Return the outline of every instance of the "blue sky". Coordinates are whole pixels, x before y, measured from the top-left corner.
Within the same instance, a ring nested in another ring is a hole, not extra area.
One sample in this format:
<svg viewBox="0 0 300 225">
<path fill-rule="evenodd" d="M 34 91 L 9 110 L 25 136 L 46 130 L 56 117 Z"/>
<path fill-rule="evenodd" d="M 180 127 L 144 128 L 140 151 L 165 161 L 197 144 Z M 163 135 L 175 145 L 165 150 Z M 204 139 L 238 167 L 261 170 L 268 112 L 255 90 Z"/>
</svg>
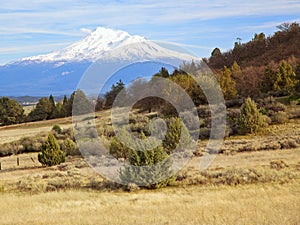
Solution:
<svg viewBox="0 0 300 225">
<path fill-rule="evenodd" d="M 241 38 L 243 42 L 249 41 L 255 33 L 263 32 L 268 36 L 277 30 L 276 26 L 284 22 L 300 21 L 300 0 L 259 0 L 243 1 L 233 0 L 229 1 L 219 0 L 187 0 L 183 1 L 175 0 L 166 0 L 162 1 L 152 0 L 139 1 L 135 0 L 113 0 L 109 1 L 83 0 L 1 0 L 0 7 L 0 65 L 23 57 L 46 53 L 63 48 L 74 42 L 83 38 L 89 30 L 92 30 L 99 26 L 124 30 L 132 34 L 142 35 L 150 39 L 177 43 L 200 57 L 208 57 L 213 48 L 218 47 L 223 51 L 231 48 L 237 37 Z"/>
</svg>

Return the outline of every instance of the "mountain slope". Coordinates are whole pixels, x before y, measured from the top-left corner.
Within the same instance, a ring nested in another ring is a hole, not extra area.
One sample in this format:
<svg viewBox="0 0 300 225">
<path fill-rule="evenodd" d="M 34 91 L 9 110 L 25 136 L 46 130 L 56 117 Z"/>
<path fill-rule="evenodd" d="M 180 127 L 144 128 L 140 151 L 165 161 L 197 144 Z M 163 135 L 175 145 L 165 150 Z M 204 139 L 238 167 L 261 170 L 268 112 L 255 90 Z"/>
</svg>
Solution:
<svg viewBox="0 0 300 225">
<path fill-rule="evenodd" d="M 291 24 L 286 24 L 286 28 L 276 32 L 275 34 L 267 38 L 264 33 L 259 34 L 255 34 L 253 39 L 246 43 L 240 43 L 236 42 L 233 49 L 228 51 L 221 54 L 214 54 L 206 61 L 212 70 L 220 70 L 225 66 L 230 67 L 233 63 L 235 61 L 240 65 L 242 69 L 249 67 L 258 67 L 265 66 L 273 62 L 277 65 L 282 59 L 287 60 L 293 56 L 298 61 L 300 61 L 300 26 L 296 22 Z"/>
<path fill-rule="evenodd" d="M 69 94 L 76 89 L 78 83 L 81 77 L 91 64 L 95 62 L 105 63 L 132 62 L 143 62 L 148 61 L 163 62 L 167 62 L 172 65 L 177 66 L 184 61 L 189 61 L 197 58 L 189 54 L 176 51 L 161 46 L 140 36 L 135 35 L 133 36 L 124 31 L 110 29 L 99 27 L 95 31 L 90 33 L 83 39 L 61 50 L 47 54 L 23 58 L 15 62 L 0 67 L 0 75 L 2 82 L 0 84 L 0 96 L 40 95 L 48 95 L 51 93 L 56 95 Z M 136 76 L 146 75 L 151 76 L 146 71 L 142 72 L 139 69 L 139 74 L 124 74 L 124 76 L 132 76 L 131 78 L 126 77 L 126 80 L 131 80 Z M 158 67 L 154 70 L 158 71 L 162 65 L 156 63 L 152 65 Z"/>
</svg>

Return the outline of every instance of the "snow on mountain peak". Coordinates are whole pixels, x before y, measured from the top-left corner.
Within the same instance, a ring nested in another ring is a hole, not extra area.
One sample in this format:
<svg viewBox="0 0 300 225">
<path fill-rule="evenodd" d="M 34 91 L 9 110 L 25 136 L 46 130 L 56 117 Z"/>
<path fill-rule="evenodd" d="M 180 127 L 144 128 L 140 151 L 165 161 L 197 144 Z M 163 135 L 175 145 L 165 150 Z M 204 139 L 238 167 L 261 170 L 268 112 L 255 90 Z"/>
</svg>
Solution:
<svg viewBox="0 0 300 225">
<path fill-rule="evenodd" d="M 102 59 L 106 60 L 110 57 L 115 58 L 119 57 L 123 60 L 146 56 L 147 59 L 161 58 L 166 57 L 184 58 L 188 55 L 176 52 L 163 48 L 141 36 L 133 35 L 121 30 L 115 30 L 102 27 L 98 27 L 81 40 L 59 51 L 56 51 L 49 54 L 34 56 L 21 59 L 21 61 L 38 61 L 43 62 L 66 61 L 89 61 L 93 62 Z"/>
</svg>

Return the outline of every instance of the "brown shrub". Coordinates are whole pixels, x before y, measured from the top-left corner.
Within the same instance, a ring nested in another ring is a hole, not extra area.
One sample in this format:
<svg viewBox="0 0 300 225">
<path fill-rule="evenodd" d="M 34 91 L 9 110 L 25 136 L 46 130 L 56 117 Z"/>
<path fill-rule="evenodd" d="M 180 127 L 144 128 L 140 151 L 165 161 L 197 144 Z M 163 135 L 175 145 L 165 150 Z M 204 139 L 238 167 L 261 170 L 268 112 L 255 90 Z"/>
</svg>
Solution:
<svg viewBox="0 0 300 225">
<path fill-rule="evenodd" d="M 286 149 L 297 148 L 298 146 L 297 142 L 295 141 L 297 140 L 289 139 L 285 139 L 287 140 L 283 140 L 279 142 L 281 146 L 281 149 Z"/>
<path fill-rule="evenodd" d="M 289 166 L 282 160 L 274 160 L 270 162 L 270 168 L 272 169 L 276 169 L 278 170 L 283 169 Z"/>
</svg>

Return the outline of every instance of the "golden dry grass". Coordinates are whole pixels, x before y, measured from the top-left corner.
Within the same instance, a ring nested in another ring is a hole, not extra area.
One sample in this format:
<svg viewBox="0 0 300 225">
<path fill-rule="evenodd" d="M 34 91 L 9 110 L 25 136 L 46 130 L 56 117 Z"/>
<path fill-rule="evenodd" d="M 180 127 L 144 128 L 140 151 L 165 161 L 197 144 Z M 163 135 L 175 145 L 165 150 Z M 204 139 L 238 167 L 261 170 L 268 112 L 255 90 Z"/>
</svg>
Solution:
<svg viewBox="0 0 300 225">
<path fill-rule="evenodd" d="M 267 224 L 300 224 L 300 184 L 299 180 L 300 162 L 300 147 L 290 149 L 284 149 L 272 151 L 238 152 L 233 150 L 231 154 L 219 154 L 207 172 L 211 174 L 241 171 L 238 175 L 243 175 L 245 170 L 254 169 L 260 171 L 267 177 L 279 177 L 265 183 L 246 184 L 235 186 L 207 182 L 207 178 L 202 176 L 198 170 L 200 158 L 195 156 L 186 167 L 187 179 L 177 186 L 154 191 L 141 190 L 129 193 L 120 191 L 114 192 L 101 192 L 95 190 L 103 190 L 100 186 L 91 190 L 90 182 L 97 186 L 103 180 L 79 158 L 69 158 L 66 164 L 49 168 L 41 167 L 37 160 L 37 153 L 32 153 L 0 158 L 3 169 L 0 173 L 0 197 L 1 201 L 0 216 L 0 224 L 126 224 Z M 225 140 L 225 147 L 234 150 L 240 142 L 253 142 L 259 146 L 269 141 L 276 142 L 280 141 L 284 138 L 298 138 L 300 133 L 300 119 L 288 124 L 272 126 L 268 132 L 260 136 L 232 137 Z M 15 140 L 25 136 L 30 136 L 50 131 L 54 124 L 58 124 L 65 128 L 71 126 L 71 118 L 45 121 L 8 127 L 0 128 L 0 141 Z M 97 114 L 97 126 L 109 125 L 110 110 Z M 270 167 L 270 162 L 284 160 L 288 167 L 278 171 Z M 17 156 L 20 160 L 20 166 L 15 165 Z M 200 183 L 204 181 L 204 185 L 187 185 Z M 204 141 L 199 147 L 203 147 Z M 48 192 L 49 187 L 53 188 Z"/>
<path fill-rule="evenodd" d="M 232 187 L 223 186 L 219 187 L 211 187 L 191 186 L 187 188 L 167 188 L 162 190 L 152 191 L 141 191 L 133 193 L 116 192 L 74 191 L 44 193 L 36 195 L 22 194 L 1 194 L 1 199 L 0 218 L 1 224 L 62 224 L 146 224 L 175 224 L 194 225 L 206 224 L 300 224 L 300 191 L 300 184 L 296 182 L 288 184 L 282 185 L 275 184 L 261 185 L 251 185 Z"/>
</svg>

